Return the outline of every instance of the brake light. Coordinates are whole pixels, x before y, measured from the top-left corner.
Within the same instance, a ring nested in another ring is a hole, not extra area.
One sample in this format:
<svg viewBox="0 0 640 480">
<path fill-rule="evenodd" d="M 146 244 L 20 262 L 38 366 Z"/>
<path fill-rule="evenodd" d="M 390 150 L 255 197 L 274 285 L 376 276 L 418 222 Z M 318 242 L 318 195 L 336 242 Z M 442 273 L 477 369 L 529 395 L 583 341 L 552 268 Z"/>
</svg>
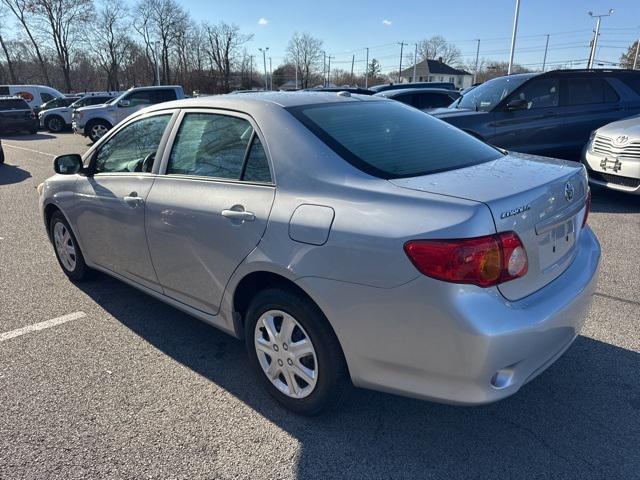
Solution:
<svg viewBox="0 0 640 480">
<path fill-rule="evenodd" d="M 404 246 L 405 252 L 416 268 L 422 273 L 430 277 L 449 282 L 456 283 L 473 284 L 485 288 L 509 281 L 524 276 L 529 268 L 525 249 L 519 237 L 513 231 L 504 233 L 467 239 L 427 240 L 408 241 Z"/>
<path fill-rule="evenodd" d="M 582 228 L 586 227 L 588 217 L 590 212 L 591 202 L 591 191 L 589 188 L 587 195 L 585 203 L 585 213 L 583 219 Z"/>
</svg>

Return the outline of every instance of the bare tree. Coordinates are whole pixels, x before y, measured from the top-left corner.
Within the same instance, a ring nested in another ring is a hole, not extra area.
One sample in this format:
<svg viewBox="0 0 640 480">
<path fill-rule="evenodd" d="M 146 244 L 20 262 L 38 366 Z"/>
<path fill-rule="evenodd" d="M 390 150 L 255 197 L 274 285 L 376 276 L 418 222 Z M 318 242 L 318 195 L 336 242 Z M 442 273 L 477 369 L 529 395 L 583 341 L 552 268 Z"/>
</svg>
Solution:
<svg viewBox="0 0 640 480">
<path fill-rule="evenodd" d="M 118 90 L 120 85 L 119 78 L 120 67 L 124 60 L 127 50 L 130 45 L 130 39 L 126 32 L 130 25 L 125 20 L 128 16 L 127 8 L 122 0 L 103 0 L 97 12 L 95 20 L 92 25 L 92 34 L 89 39 L 88 44 L 95 62 L 106 75 L 105 88 L 109 90 Z"/>
<path fill-rule="evenodd" d="M 442 62 L 448 65 L 456 65 L 460 64 L 461 58 L 461 52 L 455 45 L 447 41 L 444 37 L 438 35 L 418 42 L 418 56 L 421 60 L 428 59 L 432 60 L 442 58 Z"/>
<path fill-rule="evenodd" d="M 93 0 L 32 0 L 29 4 L 29 10 L 42 24 L 43 28 L 52 40 L 60 68 L 63 74 L 66 91 L 72 91 L 71 70 L 72 56 L 77 45 L 82 39 L 81 35 L 92 15 L 93 9 Z"/>
<path fill-rule="evenodd" d="M 298 71 L 298 80 L 303 88 L 309 88 L 309 82 L 319 69 L 321 63 L 323 42 L 307 33 L 301 33 L 296 32 L 290 40 L 287 47 L 287 62 L 294 64 Z"/>
<path fill-rule="evenodd" d="M 45 60 L 40 50 L 39 43 L 36 39 L 31 24 L 26 20 L 29 16 L 31 5 L 31 0 L 1 0 L 9 9 L 14 14 L 25 33 L 34 51 L 43 76 L 46 83 L 50 84 L 48 71 Z"/>
<path fill-rule="evenodd" d="M 207 52 L 222 81 L 222 87 L 224 92 L 230 92 L 230 81 L 232 69 L 238 62 L 240 56 L 239 47 L 250 40 L 253 36 L 241 34 L 238 26 L 221 22 L 215 25 L 204 24 L 204 28 L 207 38 Z"/>
<path fill-rule="evenodd" d="M 9 72 L 9 78 L 11 83 L 13 84 L 17 83 L 14 67 L 13 60 L 9 52 L 9 49 L 6 42 L 4 36 L 3 38 L 2 31 L 4 26 L 5 12 L 0 3 L 0 46 L 6 58 L 7 68 Z"/>
</svg>

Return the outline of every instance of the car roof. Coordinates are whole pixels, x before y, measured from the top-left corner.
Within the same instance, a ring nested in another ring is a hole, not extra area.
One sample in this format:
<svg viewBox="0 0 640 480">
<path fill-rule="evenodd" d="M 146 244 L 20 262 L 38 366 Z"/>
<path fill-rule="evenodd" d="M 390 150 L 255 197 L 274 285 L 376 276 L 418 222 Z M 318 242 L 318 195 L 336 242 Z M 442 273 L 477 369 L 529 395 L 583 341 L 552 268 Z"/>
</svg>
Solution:
<svg viewBox="0 0 640 480">
<path fill-rule="evenodd" d="M 145 111 L 154 111 L 169 108 L 193 108 L 202 107 L 246 110 L 268 106 L 277 106 L 285 108 L 317 104 L 359 102 L 366 101 L 382 101 L 382 98 L 368 95 L 351 94 L 347 92 L 309 92 L 300 91 L 296 92 L 272 92 L 250 93 L 239 95 L 230 94 L 184 99 L 159 104 L 146 108 Z"/>
<path fill-rule="evenodd" d="M 448 89 L 440 88 L 419 87 L 417 88 L 412 88 L 389 90 L 385 91 L 376 93 L 375 95 L 381 97 L 385 97 L 389 98 L 403 94 L 410 93 L 436 93 L 449 95 L 454 94 L 460 94 L 457 91 Z"/>
</svg>

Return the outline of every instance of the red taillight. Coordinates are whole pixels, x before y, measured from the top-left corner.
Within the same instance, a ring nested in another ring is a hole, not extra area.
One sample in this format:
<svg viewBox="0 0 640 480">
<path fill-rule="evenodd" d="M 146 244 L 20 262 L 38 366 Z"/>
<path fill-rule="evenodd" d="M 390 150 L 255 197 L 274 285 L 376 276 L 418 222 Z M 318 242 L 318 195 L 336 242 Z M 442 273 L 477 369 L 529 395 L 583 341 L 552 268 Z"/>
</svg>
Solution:
<svg viewBox="0 0 640 480">
<path fill-rule="evenodd" d="M 590 212 L 591 202 L 591 191 L 589 188 L 585 204 L 585 213 L 583 219 L 582 228 L 586 227 L 588 217 Z"/>
<path fill-rule="evenodd" d="M 483 287 L 493 286 L 525 275 L 528 268 L 527 256 L 523 245 L 518 236 L 513 231 L 499 234 L 467 239 L 439 240 L 417 240 L 407 242 L 404 247 L 406 254 L 419 271 L 425 275 L 447 282 L 473 284 Z"/>
</svg>

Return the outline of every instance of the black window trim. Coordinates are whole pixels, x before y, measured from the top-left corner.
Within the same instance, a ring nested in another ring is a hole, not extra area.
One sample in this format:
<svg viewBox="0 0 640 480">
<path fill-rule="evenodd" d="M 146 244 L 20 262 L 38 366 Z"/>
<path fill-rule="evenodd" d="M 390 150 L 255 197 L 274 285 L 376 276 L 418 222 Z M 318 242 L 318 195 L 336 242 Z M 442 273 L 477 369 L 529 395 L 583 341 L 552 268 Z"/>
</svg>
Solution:
<svg viewBox="0 0 640 480">
<path fill-rule="evenodd" d="M 263 136 L 255 120 L 247 113 L 236 110 L 217 107 L 212 107 L 196 106 L 179 109 L 177 109 L 178 114 L 175 118 L 174 122 L 170 129 L 161 159 L 159 165 L 158 176 L 166 178 L 178 178 L 188 180 L 207 181 L 219 183 L 229 183 L 262 187 L 276 187 L 276 182 L 272 160 Z M 243 160 L 241 175 L 240 179 L 234 179 L 219 177 L 195 175 L 167 173 L 170 156 L 174 146 L 176 139 L 185 116 L 191 113 L 197 113 L 232 116 L 248 121 L 253 129 L 252 136 L 247 146 Z M 271 178 L 271 182 L 263 182 L 242 180 L 248 159 L 248 155 L 254 136 L 259 139 L 264 149 Z"/>
<path fill-rule="evenodd" d="M 465 168 L 496 160 L 499 156 L 495 159 L 483 160 L 477 160 L 461 166 L 456 166 L 437 169 L 432 169 L 421 172 L 402 175 L 393 174 L 377 168 L 364 161 L 344 147 L 327 134 L 314 122 L 303 114 L 303 110 L 310 109 L 332 107 L 341 107 L 354 104 L 351 102 L 343 102 L 341 103 L 326 103 L 303 105 L 284 108 L 286 110 L 320 140 L 340 157 L 357 169 L 367 174 L 380 179 L 388 180 L 417 177 Z M 421 112 L 425 115 L 430 115 L 409 105 L 398 102 L 396 103 L 405 108 L 409 108 L 415 111 Z M 501 156 L 505 156 L 507 153 L 489 144 L 485 144 L 492 148 Z M 382 103 L 382 101 L 377 101 L 371 102 L 367 101 L 362 103 Z M 439 121 L 443 120 L 435 119 Z"/>
</svg>

